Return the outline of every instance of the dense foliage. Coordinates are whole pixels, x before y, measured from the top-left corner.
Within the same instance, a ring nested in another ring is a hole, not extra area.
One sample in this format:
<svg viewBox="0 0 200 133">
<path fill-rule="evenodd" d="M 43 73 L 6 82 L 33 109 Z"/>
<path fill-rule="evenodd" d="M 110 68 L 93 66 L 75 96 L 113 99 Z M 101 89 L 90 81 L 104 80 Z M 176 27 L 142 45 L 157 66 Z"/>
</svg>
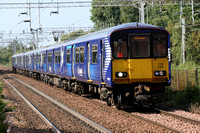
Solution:
<svg viewBox="0 0 200 133">
<path fill-rule="evenodd" d="M 68 34 L 63 35 L 60 40 L 62 41 L 71 40 L 83 35 L 88 34 L 82 30 L 77 30 L 79 31 L 75 31 Z"/>
<path fill-rule="evenodd" d="M 0 57 L 0 62 L 1 66 L 2 64 L 6 65 L 10 65 L 11 63 L 11 57 L 14 53 L 14 49 L 16 48 L 16 53 L 20 53 L 20 48 L 21 46 L 21 51 L 24 52 L 32 49 L 32 47 L 27 48 L 27 47 L 15 40 L 14 41 L 10 43 L 7 47 L 1 48 L 0 49 L 1 56 Z"/>
<path fill-rule="evenodd" d="M 5 108 L 6 104 L 0 100 L 0 129 L 1 132 L 6 132 L 7 126 L 4 122 L 5 118 L 5 114 L 6 110 Z M 3 87 L 3 84 L 0 80 L 0 95 L 1 95 L 0 99 L 2 98 L 2 93 L 3 89 L 2 85 Z"/>
<path fill-rule="evenodd" d="M 179 89 L 178 91 L 176 90 L 170 89 L 172 88 L 167 88 L 166 91 L 166 95 L 167 97 L 166 102 L 172 106 L 177 107 L 183 108 L 186 109 L 192 109 L 192 107 L 194 107 L 199 106 L 200 100 L 200 87 L 197 85 L 192 85 L 190 82 L 187 87 L 184 87 L 186 88 L 180 91 Z"/>
</svg>

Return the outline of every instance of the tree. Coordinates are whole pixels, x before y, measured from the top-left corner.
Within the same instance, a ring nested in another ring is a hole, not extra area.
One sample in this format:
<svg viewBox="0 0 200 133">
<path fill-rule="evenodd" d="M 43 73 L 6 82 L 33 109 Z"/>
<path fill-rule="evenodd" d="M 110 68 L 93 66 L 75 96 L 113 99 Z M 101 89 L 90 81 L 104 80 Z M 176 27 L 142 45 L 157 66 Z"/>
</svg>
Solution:
<svg viewBox="0 0 200 133">
<path fill-rule="evenodd" d="M 60 40 L 62 41 L 71 40 L 83 35 L 84 35 L 88 32 L 84 32 L 83 30 L 77 30 L 79 31 L 75 31 L 68 34 L 63 35 Z"/>
<path fill-rule="evenodd" d="M 21 44 L 21 48 L 22 52 L 24 52 L 28 50 L 30 48 L 28 48 L 22 44 L 18 42 L 20 41 L 17 40 L 12 41 L 9 45 L 8 43 L 8 46 L 0 49 L 0 55 L 1 53 L 0 60 L 0 64 L 11 64 L 11 56 L 14 55 L 14 50 L 16 47 L 16 53 L 20 53 L 20 46 Z"/>
<path fill-rule="evenodd" d="M 121 6 L 120 9 L 120 23 L 124 23 L 135 22 L 139 22 L 139 9 L 136 8 L 132 6 Z M 121 2 L 125 5 L 126 3 L 127 5 L 131 3 L 129 1 L 129 3 L 125 1 L 123 1 Z"/>
<path fill-rule="evenodd" d="M 95 4 L 92 4 L 92 8 L 91 11 L 92 15 L 90 19 L 94 22 L 94 29 L 98 30 L 103 28 L 107 28 L 107 27 L 116 25 L 121 23 L 120 20 L 120 8 L 118 7 L 110 7 L 112 6 L 104 7 L 97 7 L 93 5 Z M 93 0 L 93 2 L 98 1 L 109 1 L 107 0 Z"/>
<path fill-rule="evenodd" d="M 200 64 L 200 53 L 199 55 L 200 51 L 200 29 L 197 30 L 192 32 L 190 36 L 192 37 L 189 39 L 188 38 L 187 45 L 187 49 L 186 47 L 187 53 L 187 60 L 190 60 L 196 62 L 198 64 Z"/>
</svg>

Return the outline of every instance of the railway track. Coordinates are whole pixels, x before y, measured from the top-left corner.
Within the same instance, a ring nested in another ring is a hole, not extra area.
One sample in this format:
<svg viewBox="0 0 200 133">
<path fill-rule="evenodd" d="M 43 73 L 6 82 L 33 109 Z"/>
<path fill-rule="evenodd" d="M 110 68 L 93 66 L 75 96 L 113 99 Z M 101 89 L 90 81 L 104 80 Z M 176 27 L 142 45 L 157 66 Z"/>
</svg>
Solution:
<svg viewBox="0 0 200 133">
<path fill-rule="evenodd" d="M 80 98 L 83 99 L 89 102 L 95 103 L 94 104 L 102 107 L 106 109 L 104 110 L 111 110 L 113 112 L 119 113 L 126 116 L 134 118 L 136 118 L 152 125 L 157 125 L 155 126 L 160 127 L 167 130 L 167 132 L 180 132 L 182 131 L 175 129 L 177 128 L 174 128 L 167 126 L 164 124 L 159 124 L 159 122 L 156 122 L 142 117 L 128 112 L 124 111 L 109 107 L 108 106 L 96 101 L 83 97 Z M 189 121 L 190 123 L 199 124 L 199 121 L 197 120 L 193 120 L 189 118 L 181 118 L 180 116 L 175 116 L 174 114 L 169 113 L 165 111 L 159 110 L 156 109 L 157 112 L 159 112 L 159 114 L 165 115 L 169 115 L 173 117 L 172 115 L 174 115 L 174 117 L 176 117 L 176 119 L 179 119 L 183 121 L 187 121 L 187 122 Z M 71 93 L 69 94 L 77 97 L 80 97 L 75 94 Z M 33 87 L 31 86 L 27 84 L 29 87 Z"/>
<path fill-rule="evenodd" d="M 183 116 L 178 115 L 173 113 L 168 112 L 157 108 L 153 109 L 164 115 L 172 116 L 173 117 L 181 120 L 195 124 L 196 124 L 200 125 L 200 121 L 198 120 L 197 120 Z"/>
<path fill-rule="evenodd" d="M 43 93 L 39 91 L 35 88 L 21 81 L 20 80 L 13 77 L 9 76 L 9 78 L 13 79 L 20 83 L 29 88 L 33 91 L 39 95 L 40 95 L 50 101 L 54 104 L 60 108 L 64 110 L 72 115 L 85 123 L 99 132 L 106 133 L 111 133 L 111 131 L 110 131 L 98 124 L 94 122 L 80 114 L 74 111 L 68 107 L 64 105 L 58 101 Z M 62 132 L 60 131 L 43 115 L 24 97 L 16 88 L 3 78 L 3 80 L 13 88 L 26 102 L 38 115 L 39 113 L 39 115 L 45 122 L 47 124 L 51 127 L 52 127 L 52 130 L 57 133 L 58 133 Z"/>
<path fill-rule="evenodd" d="M 61 131 L 56 128 L 42 113 L 27 99 L 24 95 L 17 90 L 17 88 L 16 88 L 11 84 L 4 78 L 2 78 L 8 85 L 12 87 L 15 92 L 24 100 L 27 104 L 35 113 L 39 115 L 39 116 L 47 125 L 51 127 L 52 131 L 56 133 L 61 133 Z"/>
<path fill-rule="evenodd" d="M 188 122 L 194 124 L 200 125 L 200 120 L 198 120 L 191 118 L 183 116 L 168 112 L 164 110 L 158 108 L 154 108 L 154 112 L 155 111 L 161 114 L 173 117 L 180 120 Z M 144 105 L 142 106 L 149 109 L 149 107 Z"/>
<path fill-rule="evenodd" d="M 120 113 L 129 117 L 136 118 L 152 125 L 154 125 L 158 127 L 160 127 L 167 130 L 168 131 L 175 132 L 179 132 L 179 131 L 170 127 L 168 127 L 164 125 L 158 123 L 150 120 L 148 119 L 146 119 L 137 115 L 129 113 L 125 111 L 120 110 L 113 108 L 112 108 L 108 106 L 95 101 L 91 100 L 87 98 L 83 97 L 83 99 L 89 102 L 94 102 L 92 103 L 97 104 L 102 107 L 106 109 L 107 110 L 111 110 L 113 112 Z M 48 99 L 49 99 L 49 100 L 54 102 L 54 99 L 49 98 L 51 99 L 48 98 L 50 97 L 45 94 L 39 91 L 33 87 L 23 82 L 16 78 L 12 77 L 15 80 L 33 90 L 37 93 Z M 54 103 L 57 104 L 60 108 L 60 105 L 62 109 L 62 106 L 66 106 L 59 103 L 61 102 L 56 101 L 58 102 Z M 76 96 L 78 95 L 71 93 L 71 95 Z M 98 129 L 98 131 L 105 132 L 103 131 L 102 131 Z"/>
<path fill-rule="evenodd" d="M 91 102 L 104 108 L 107 110 L 110 110 L 117 113 L 120 113 L 129 117 L 136 118 L 150 124 L 160 127 L 167 130 L 167 131 L 171 132 L 178 133 L 179 131 L 175 129 L 164 125 L 153 121 L 142 117 L 134 114 L 132 114 L 128 112 L 121 110 L 119 110 L 115 108 L 110 107 L 99 102 L 97 102 L 93 100 L 91 100 L 87 98 L 83 97 L 84 99 L 84 100 L 88 101 L 89 100 Z M 75 94 L 71 94 L 75 96 L 77 95 Z"/>
<path fill-rule="evenodd" d="M 93 104 L 98 104 L 98 105 L 103 107 L 107 109 L 105 110 L 111 110 L 118 113 L 119 112 L 125 115 L 132 117 L 137 118 L 146 122 L 150 124 L 152 124 L 163 128 L 168 130 L 172 132 L 180 132 L 180 131 L 171 127 L 169 127 L 159 123 L 153 121 L 137 115 L 121 110 L 116 109 L 103 104 L 99 102 L 93 101 L 95 100 L 91 100 L 89 101 L 95 103 Z M 200 125 L 200 121 L 198 120 L 183 116 L 172 113 L 156 108 L 153 110 L 159 113 L 159 114 L 164 115 L 170 116 L 183 121 L 198 125 Z M 88 101 L 90 99 L 88 99 L 84 97 L 83 98 Z M 143 106 L 146 108 L 151 109 L 147 106 Z M 75 94 L 71 94 L 75 96 L 77 95 Z"/>
</svg>

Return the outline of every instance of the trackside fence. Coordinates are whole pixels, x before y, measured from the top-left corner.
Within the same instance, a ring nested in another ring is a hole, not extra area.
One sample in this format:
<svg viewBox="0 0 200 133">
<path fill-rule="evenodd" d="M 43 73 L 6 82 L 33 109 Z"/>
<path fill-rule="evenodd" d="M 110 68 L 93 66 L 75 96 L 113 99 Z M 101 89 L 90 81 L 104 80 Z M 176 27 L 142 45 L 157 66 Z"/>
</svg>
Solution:
<svg viewBox="0 0 200 133">
<path fill-rule="evenodd" d="M 196 69 L 191 70 L 193 69 L 176 70 L 172 70 L 171 75 L 172 77 L 171 82 L 172 80 L 171 85 L 171 86 L 173 90 L 182 90 L 186 87 L 187 87 L 189 83 L 193 85 L 200 85 L 200 68 L 196 68 Z"/>
</svg>

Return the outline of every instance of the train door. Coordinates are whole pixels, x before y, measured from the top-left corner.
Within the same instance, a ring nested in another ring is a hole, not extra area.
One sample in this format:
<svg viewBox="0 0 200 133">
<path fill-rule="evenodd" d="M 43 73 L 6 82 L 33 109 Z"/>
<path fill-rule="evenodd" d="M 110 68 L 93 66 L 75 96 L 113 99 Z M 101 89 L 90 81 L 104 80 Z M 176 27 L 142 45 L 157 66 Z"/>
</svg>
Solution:
<svg viewBox="0 0 200 133">
<path fill-rule="evenodd" d="M 31 70 L 34 70 L 34 54 L 32 54 L 30 55 L 31 61 L 31 65 L 30 63 L 31 67 Z"/>
<path fill-rule="evenodd" d="M 54 64 L 53 62 L 54 66 L 54 73 L 56 74 L 60 74 L 60 66 L 61 56 L 59 55 L 61 55 L 60 51 L 60 47 L 59 49 L 55 49 L 54 52 Z"/>
<path fill-rule="evenodd" d="M 64 47 L 61 47 L 60 50 L 60 74 L 63 75 L 64 74 L 63 71 L 64 61 L 65 63 L 64 59 L 65 55 L 64 57 L 65 53 L 65 51 Z"/>
<path fill-rule="evenodd" d="M 25 61 L 26 63 L 25 58 L 25 54 L 23 57 L 23 67 L 25 70 Z"/>
<path fill-rule="evenodd" d="M 52 63 L 53 65 L 53 50 L 49 51 L 47 51 L 47 72 L 49 73 L 53 73 L 53 68 L 54 70 Z"/>
<path fill-rule="evenodd" d="M 87 72 L 88 80 L 91 80 L 90 71 L 90 43 L 87 43 Z"/>
<path fill-rule="evenodd" d="M 100 84 L 101 80 L 101 60 L 100 62 L 101 58 L 100 55 L 101 51 L 100 44 L 100 40 L 96 40 L 92 42 L 91 41 L 90 48 L 90 70 L 89 68 L 90 72 L 90 76 L 91 80 L 96 81 L 94 82 L 99 82 Z"/>
<path fill-rule="evenodd" d="M 34 61 L 33 59 L 34 66 L 33 69 L 36 70 L 37 64 L 37 53 L 35 53 L 34 55 L 33 53 L 33 57 Z"/>
<path fill-rule="evenodd" d="M 64 55 L 63 59 L 64 57 L 63 69 L 63 74 L 68 77 L 72 77 L 72 68 L 73 56 L 72 58 L 73 55 L 72 50 L 72 46 L 66 46 L 64 52 L 65 50 Z"/>
<path fill-rule="evenodd" d="M 75 52 L 74 53 L 75 50 L 74 49 L 75 45 L 73 45 L 72 48 L 72 77 L 76 77 L 73 75 L 75 75 L 74 72 L 74 64 L 75 60 L 74 56 Z"/>
</svg>

